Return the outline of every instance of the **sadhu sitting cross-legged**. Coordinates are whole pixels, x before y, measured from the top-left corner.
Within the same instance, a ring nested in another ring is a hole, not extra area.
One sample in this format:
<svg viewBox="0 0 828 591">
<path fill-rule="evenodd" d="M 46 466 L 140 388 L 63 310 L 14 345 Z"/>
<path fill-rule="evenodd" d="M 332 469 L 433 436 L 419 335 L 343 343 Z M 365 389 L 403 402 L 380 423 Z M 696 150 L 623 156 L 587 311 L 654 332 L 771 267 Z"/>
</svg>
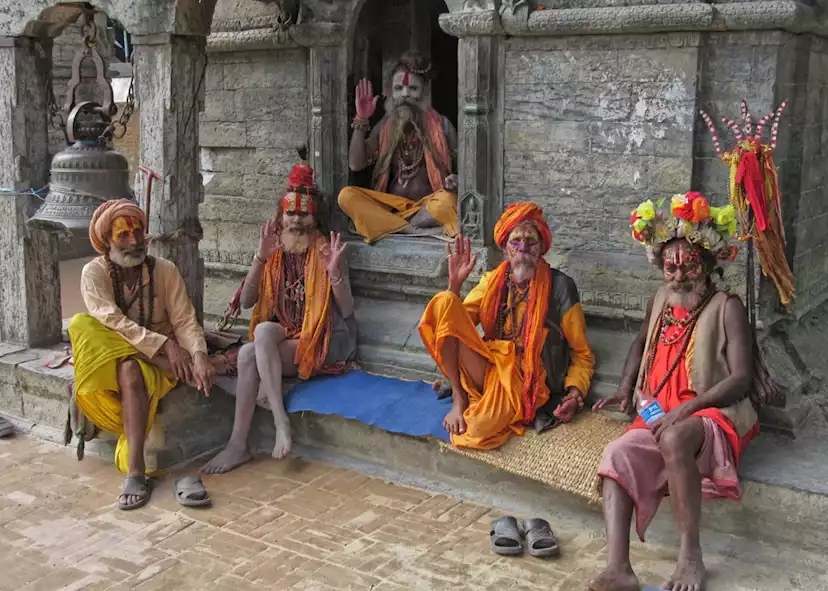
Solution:
<svg viewBox="0 0 828 591">
<path fill-rule="evenodd" d="M 105 202 L 94 212 L 89 231 L 91 244 L 101 255 L 83 267 L 80 292 L 89 313 L 73 316 L 68 329 L 74 358 L 75 394 L 78 407 L 100 429 L 120 435 L 115 460 L 117 468 L 127 475 L 119 503 L 120 509 L 133 509 L 146 504 L 150 496 L 150 484 L 145 474 L 144 444 L 146 435 L 153 425 L 159 401 L 181 380 L 208 393 L 217 374 L 227 370 L 225 358 L 208 358 L 205 337 L 179 271 L 171 261 L 147 255 L 146 222 L 143 211 L 131 201 L 122 199 Z"/>
<path fill-rule="evenodd" d="M 630 523 L 635 510 L 635 528 L 641 541 L 664 496 L 671 496 L 680 533 L 680 546 L 677 568 L 663 588 L 678 591 L 701 591 L 705 577 L 699 533 L 702 498 L 741 498 L 737 468 L 741 453 L 758 430 L 756 408 L 778 393 L 762 361 L 744 305 L 739 297 L 717 288 L 713 280 L 721 264 L 736 255 L 728 240 L 737 227 L 733 207 L 714 208 L 698 192 L 674 196 L 669 213 L 660 214 L 649 200 L 632 213 L 633 236 L 647 247 L 649 259 L 663 272 L 663 284 L 649 304 L 641 329 L 630 348 L 617 394 L 595 404 L 596 409 L 618 403 L 624 411 L 637 409 L 639 414 L 626 433 L 607 447 L 599 468 L 602 484 L 608 547 L 608 568 L 589 584 L 590 591 L 638 591 L 640 585 L 630 563 L 629 546 Z"/>
<path fill-rule="evenodd" d="M 291 430 L 283 395 L 283 379 L 292 377 L 307 380 L 317 375 L 341 373 L 356 354 L 356 323 L 353 315 L 354 307 L 341 235 L 331 232 L 329 242 L 319 229 L 318 198 L 312 170 L 304 160 L 304 153 L 300 152 L 302 163 L 292 169 L 286 194 L 281 201 L 278 217 L 262 226 L 258 249 L 246 278 L 231 307 L 254 308 L 249 329 L 250 343 L 244 344 L 239 353 L 235 419 L 231 437 L 225 449 L 202 468 L 206 473 L 224 473 L 251 459 L 247 441 L 258 396 L 262 392 L 273 415 L 276 431 L 276 440 L 272 455 L 278 459 L 290 454 L 292 445 Z"/>
<path fill-rule="evenodd" d="M 449 244 L 449 289 L 432 298 L 418 327 L 424 344 L 452 386 L 453 405 L 444 422 L 454 445 L 487 450 L 499 447 L 513 434 L 522 435 L 527 424 L 542 430 L 554 422 L 571 420 L 589 390 L 594 368 L 594 358 L 587 340 L 584 316 L 575 284 L 567 275 L 551 267 L 542 257 L 551 247 L 551 234 L 541 209 L 533 203 L 518 203 L 508 207 L 495 227 L 495 242 L 505 250 L 506 259 L 497 269 L 485 275 L 463 301 L 458 294 L 476 264 L 469 241 L 458 236 L 452 249 Z M 482 324 L 484 337 L 478 335 L 477 324 Z"/>
</svg>

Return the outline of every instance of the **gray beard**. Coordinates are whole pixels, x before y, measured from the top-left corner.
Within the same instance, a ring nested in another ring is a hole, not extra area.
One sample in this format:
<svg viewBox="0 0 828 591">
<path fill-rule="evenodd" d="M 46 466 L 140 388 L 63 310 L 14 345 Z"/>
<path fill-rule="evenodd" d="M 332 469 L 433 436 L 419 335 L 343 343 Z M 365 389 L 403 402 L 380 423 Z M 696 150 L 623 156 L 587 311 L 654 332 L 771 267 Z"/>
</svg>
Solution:
<svg viewBox="0 0 828 591">
<path fill-rule="evenodd" d="M 311 231 L 303 231 L 295 229 L 291 229 L 289 230 L 285 230 L 282 234 L 281 239 L 284 250 L 289 253 L 297 254 L 306 252 L 309 248 L 313 232 Z"/>
<path fill-rule="evenodd" d="M 146 259 L 147 254 L 146 249 L 144 249 L 133 251 L 126 251 L 117 247 L 112 246 L 109 253 L 110 259 L 117 265 L 124 268 L 134 268 L 143 264 Z"/>
<path fill-rule="evenodd" d="M 526 264 L 528 263 L 519 263 L 516 265 L 512 264 L 511 271 L 512 280 L 519 285 L 524 285 L 530 281 L 534 276 L 536 272 L 536 265 Z"/>
<path fill-rule="evenodd" d="M 692 285 L 691 289 L 687 291 L 677 288 L 672 285 L 668 284 L 667 288 L 667 304 L 673 307 L 679 307 L 688 310 L 692 310 L 698 307 L 702 302 L 707 291 L 707 285 L 706 281 L 698 281 Z"/>
</svg>

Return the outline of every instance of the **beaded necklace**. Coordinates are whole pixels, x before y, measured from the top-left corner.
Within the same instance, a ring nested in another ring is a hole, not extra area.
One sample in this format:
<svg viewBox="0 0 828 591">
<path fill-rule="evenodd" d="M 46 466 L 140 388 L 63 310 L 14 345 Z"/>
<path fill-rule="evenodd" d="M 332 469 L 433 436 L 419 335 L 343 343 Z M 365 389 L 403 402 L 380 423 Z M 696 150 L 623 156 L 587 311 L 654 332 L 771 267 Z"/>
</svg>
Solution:
<svg viewBox="0 0 828 591">
<path fill-rule="evenodd" d="M 496 339 L 501 340 L 509 340 L 515 344 L 516 351 L 520 354 L 523 352 L 524 346 L 523 340 L 525 321 L 525 313 L 518 324 L 518 306 L 527 300 L 529 291 L 528 286 L 526 289 L 522 289 L 509 278 L 506 281 L 506 289 L 503 290 L 502 300 L 498 309 L 498 317 L 496 327 Z M 509 329 L 507 332 L 506 325 L 509 319 Z"/>
<path fill-rule="evenodd" d="M 654 399 L 661 392 L 685 355 L 690 342 L 692 333 L 700 314 L 716 293 L 716 289 L 710 289 L 701 302 L 686 318 L 679 320 L 673 317 L 672 307 L 666 305 L 660 315 L 654 333 L 659 336 L 650 345 L 647 362 L 643 378 L 643 387 L 650 391 L 649 385 L 659 341 L 668 346 L 676 344 L 683 338 L 684 340 L 677 355 L 654 391 L 649 393 Z M 667 339 L 665 333 L 669 325 L 667 320 L 668 316 L 673 318 L 676 324 L 682 324 L 683 328 L 675 338 Z"/>
<path fill-rule="evenodd" d="M 283 304 L 284 318 L 279 319 L 286 328 L 295 329 L 301 327 L 304 317 L 305 301 L 306 297 L 305 286 L 305 269 L 306 253 L 291 253 L 285 252 L 283 260 L 284 267 Z"/>
<path fill-rule="evenodd" d="M 398 184 L 404 189 L 417 174 L 420 168 L 424 155 L 424 147 L 422 141 L 421 143 L 413 133 L 410 139 L 407 138 L 402 141 L 396 155 L 396 179 Z"/>
<path fill-rule="evenodd" d="M 138 324 L 143 327 L 149 329 L 154 315 L 155 287 L 155 279 L 154 275 L 155 259 L 151 256 L 146 256 L 144 262 L 139 269 L 139 277 L 134 297 L 128 302 L 125 297 L 125 289 L 123 275 L 119 266 L 113 263 L 107 254 L 105 256 L 111 280 L 112 280 L 115 303 L 125 316 L 137 299 L 139 308 Z M 149 279 L 148 285 L 149 289 L 149 306 L 148 315 L 145 315 L 145 290 L 142 282 L 144 265 L 146 265 Z"/>
</svg>

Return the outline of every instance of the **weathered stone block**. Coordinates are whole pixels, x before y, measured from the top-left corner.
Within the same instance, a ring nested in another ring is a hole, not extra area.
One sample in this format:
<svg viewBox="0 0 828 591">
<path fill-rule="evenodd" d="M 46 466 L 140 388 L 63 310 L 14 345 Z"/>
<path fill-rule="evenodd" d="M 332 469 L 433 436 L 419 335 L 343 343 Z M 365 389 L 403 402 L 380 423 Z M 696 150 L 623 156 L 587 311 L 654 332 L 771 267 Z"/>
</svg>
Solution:
<svg viewBox="0 0 828 591">
<path fill-rule="evenodd" d="M 307 114 L 293 106 L 290 110 L 285 112 L 287 116 L 278 121 L 247 121 L 246 126 L 246 146 L 258 148 L 286 149 L 290 147 L 306 144 L 308 140 Z M 291 159 L 295 159 L 295 150 Z"/>
<path fill-rule="evenodd" d="M 528 85 L 511 84 L 507 82 L 505 94 L 505 116 L 507 120 L 534 119 L 580 121 L 600 120 L 605 121 L 623 121 L 629 118 L 634 108 L 633 93 L 630 85 L 617 82 L 609 82 L 598 85 L 583 83 L 563 83 L 552 86 L 546 84 Z"/>
<path fill-rule="evenodd" d="M 248 145 L 246 134 L 247 125 L 243 123 L 223 122 L 210 122 L 206 121 L 199 124 L 199 142 L 201 147 L 247 147 Z"/>
<path fill-rule="evenodd" d="M 672 194 L 689 190 L 691 183 L 693 161 L 692 158 L 682 158 L 655 156 L 649 160 L 647 168 L 647 185 L 653 191 Z"/>
<path fill-rule="evenodd" d="M 307 52 L 303 49 L 298 50 L 281 50 L 277 52 L 248 52 L 244 54 L 245 59 L 240 63 L 236 63 L 224 69 L 224 89 L 252 89 L 257 88 L 284 89 L 307 88 Z"/>
<path fill-rule="evenodd" d="M 692 89 L 695 82 L 695 76 L 698 66 L 698 49 L 693 47 L 684 49 L 654 50 L 618 51 L 617 61 L 619 69 L 612 74 L 620 79 L 642 82 L 649 82 L 679 79 Z"/>
<path fill-rule="evenodd" d="M 245 120 L 264 120 L 277 121 L 282 125 L 286 125 L 292 120 L 306 117 L 305 110 L 307 102 L 307 92 L 305 88 L 246 88 L 238 91 L 238 107 Z"/>
<path fill-rule="evenodd" d="M 505 122 L 504 137 L 503 141 L 505 151 L 515 150 L 523 152 L 552 151 L 564 153 L 572 152 L 577 153 L 588 153 L 590 149 L 590 124 L 585 122 L 552 122 L 519 120 Z"/>
<path fill-rule="evenodd" d="M 202 121 L 207 122 L 236 122 L 244 120 L 237 106 L 237 94 L 235 91 L 221 90 L 208 90 L 205 94 L 205 106 L 202 116 Z"/>
</svg>

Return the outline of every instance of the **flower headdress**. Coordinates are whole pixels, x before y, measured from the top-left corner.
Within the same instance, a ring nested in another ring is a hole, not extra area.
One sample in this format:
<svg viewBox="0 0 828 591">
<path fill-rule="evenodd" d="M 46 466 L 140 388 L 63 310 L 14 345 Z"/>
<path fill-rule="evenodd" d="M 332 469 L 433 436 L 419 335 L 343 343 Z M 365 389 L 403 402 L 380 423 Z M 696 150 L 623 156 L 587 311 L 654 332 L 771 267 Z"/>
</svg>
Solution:
<svg viewBox="0 0 828 591">
<path fill-rule="evenodd" d="M 710 252 L 718 261 L 733 260 L 738 252 L 738 248 L 729 244 L 730 238 L 734 236 L 737 228 L 737 221 L 735 211 L 732 205 L 721 207 L 711 207 L 708 201 L 700 192 L 689 192 L 675 195 L 671 198 L 669 210 L 661 211 L 665 199 L 656 204 L 649 200 L 643 202 L 631 213 L 630 222 L 633 237 L 647 248 L 647 255 L 651 263 L 656 264 L 666 243 L 672 239 L 681 238 Z"/>
</svg>

